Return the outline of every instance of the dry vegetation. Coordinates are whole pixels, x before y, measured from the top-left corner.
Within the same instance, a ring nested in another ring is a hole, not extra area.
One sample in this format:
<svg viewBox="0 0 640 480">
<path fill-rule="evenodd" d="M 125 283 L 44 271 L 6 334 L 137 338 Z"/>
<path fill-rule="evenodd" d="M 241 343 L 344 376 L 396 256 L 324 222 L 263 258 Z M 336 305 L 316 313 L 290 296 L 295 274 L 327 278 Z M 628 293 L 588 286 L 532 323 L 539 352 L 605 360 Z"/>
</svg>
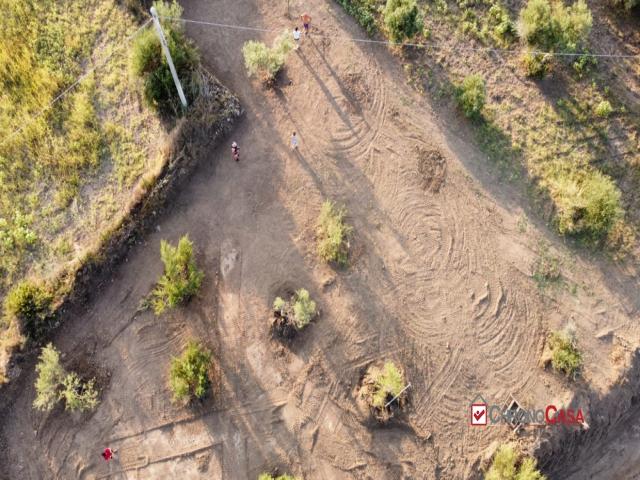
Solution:
<svg viewBox="0 0 640 480">
<path fill-rule="evenodd" d="M 9 288 L 27 275 L 47 278 L 83 258 L 84 254 L 122 214 L 122 205 L 135 190 L 136 184 L 144 173 L 154 166 L 157 141 L 163 134 L 157 115 L 141 105 L 139 81 L 129 74 L 129 53 L 124 40 L 135 32 L 139 26 L 128 12 L 115 2 L 105 0 L 64 2 L 3 0 L 0 34 L 0 77 L 3 87 L 0 103 L 0 193 L 0 297 L 4 296 Z M 0 330 L 1 356 L 20 339 L 10 317 L 5 314 Z M 53 106 L 38 116 L 42 109 L 68 88 L 83 74 L 87 74 L 83 81 Z"/>
</svg>

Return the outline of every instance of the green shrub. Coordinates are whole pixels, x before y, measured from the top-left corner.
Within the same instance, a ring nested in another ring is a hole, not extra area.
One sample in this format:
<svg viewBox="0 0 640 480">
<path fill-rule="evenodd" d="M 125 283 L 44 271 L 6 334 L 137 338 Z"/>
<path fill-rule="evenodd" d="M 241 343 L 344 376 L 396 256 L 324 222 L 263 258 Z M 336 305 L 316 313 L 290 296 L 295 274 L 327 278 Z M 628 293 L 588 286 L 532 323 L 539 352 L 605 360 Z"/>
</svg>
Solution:
<svg viewBox="0 0 640 480">
<path fill-rule="evenodd" d="M 311 299 L 308 291 L 304 289 L 300 289 L 296 291 L 292 300 L 293 304 L 293 309 L 296 326 L 300 329 L 305 328 L 316 313 L 316 303 Z"/>
<path fill-rule="evenodd" d="M 157 285 L 152 294 L 152 304 L 157 315 L 163 313 L 167 307 L 173 308 L 186 301 L 198 292 L 205 274 L 197 268 L 193 253 L 193 244 L 185 234 L 179 241 L 176 248 L 165 241 L 161 241 L 161 246 L 160 250 L 162 262 L 164 263 L 164 274 L 159 280 Z"/>
<path fill-rule="evenodd" d="M 30 281 L 23 281 L 10 290 L 4 301 L 4 313 L 7 318 L 17 320 L 21 333 L 33 339 L 37 339 L 41 337 L 53 315 L 52 308 L 53 296 L 49 290 L 43 284 Z"/>
<path fill-rule="evenodd" d="M 145 99 L 149 105 L 166 115 L 178 115 L 183 111 L 170 70 L 155 30 L 147 29 L 136 37 L 133 48 L 131 61 L 133 72 L 143 78 Z M 163 28 L 172 59 L 186 96 L 192 100 L 198 95 L 192 81 L 193 74 L 199 64 L 198 52 L 193 44 L 185 35 L 177 22 L 163 22 Z M 163 2 L 154 2 L 160 16 L 181 17 L 182 10 L 174 0 L 170 5 Z"/>
<path fill-rule="evenodd" d="M 508 45 L 513 40 L 517 33 L 516 28 L 510 17 L 507 9 L 499 4 L 493 4 L 488 11 L 488 17 L 487 21 L 488 27 L 491 27 L 492 35 L 497 41 L 503 45 Z"/>
<path fill-rule="evenodd" d="M 274 80 L 277 74 L 285 64 L 288 53 L 293 49 L 294 45 L 289 33 L 285 31 L 276 39 L 271 49 L 263 43 L 256 41 L 249 41 L 245 43 L 242 49 L 246 67 L 250 75 L 259 75 L 263 81 L 268 83 Z"/>
<path fill-rule="evenodd" d="M 557 43 L 557 32 L 554 26 L 553 17 L 552 6 L 549 0 L 529 0 L 526 6 L 521 10 L 520 14 L 518 27 L 520 37 L 525 40 L 528 44 L 544 48 L 549 48 Z"/>
<path fill-rule="evenodd" d="M 48 345 L 43 348 L 39 357 L 39 361 L 36 367 L 37 377 L 35 385 L 36 393 L 36 397 L 33 403 L 33 407 L 39 410 L 48 411 L 52 409 L 60 399 L 60 388 L 67 374 L 60 362 L 60 354 L 50 342 Z"/>
<path fill-rule="evenodd" d="M 273 306 L 274 310 L 278 311 L 282 314 L 283 314 L 287 306 L 287 302 L 285 300 L 278 296 L 274 301 Z"/>
<path fill-rule="evenodd" d="M 383 13 L 384 22 L 392 41 L 397 42 L 401 42 L 406 39 L 410 39 L 423 30 L 423 22 L 417 5 L 416 0 L 387 0 Z"/>
<path fill-rule="evenodd" d="M 460 107 L 468 118 L 475 118 L 479 117 L 484 106 L 486 97 L 486 89 L 484 79 L 478 74 L 473 74 L 466 77 L 458 88 L 457 91 L 457 100 Z"/>
<path fill-rule="evenodd" d="M 577 74 L 579 78 L 583 78 L 589 71 L 597 65 L 597 59 L 591 55 L 587 54 L 582 54 L 574 61 L 572 66 L 574 70 Z"/>
<path fill-rule="evenodd" d="M 38 375 L 35 383 L 36 395 L 33 405 L 36 410 L 51 411 L 60 400 L 65 400 L 65 409 L 73 411 L 85 411 L 94 409 L 98 404 L 98 393 L 95 387 L 95 378 L 84 383 L 75 372 L 65 372 L 60 362 L 60 354 L 51 343 L 42 349 L 36 369 Z"/>
<path fill-rule="evenodd" d="M 553 57 L 551 54 L 534 53 L 527 51 L 521 56 L 521 62 L 528 77 L 541 78 L 548 74 L 551 70 Z"/>
<path fill-rule="evenodd" d="M 582 357 L 580 351 L 576 348 L 575 339 L 569 333 L 563 332 L 553 332 L 549 337 L 548 344 L 552 354 L 551 361 L 554 370 L 563 373 L 568 377 L 573 378 L 577 376 L 582 365 Z"/>
<path fill-rule="evenodd" d="M 559 281 L 561 277 L 560 260 L 549 252 L 549 246 L 545 242 L 541 242 L 538 251 L 538 257 L 532 266 L 532 276 L 539 288 L 543 289 L 554 282 Z"/>
<path fill-rule="evenodd" d="M 546 478 L 536 467 L 537 462 L 534 458 L 528 457 L 522 461 L 519 470 L 515 477 L 515 480 L 545 480 Z"/>
<path fill-rule="evenodd" d="M 590 241 L 596 241 L 604 238 L 615 223 L 622 217 L 623 211 L 621 204 L 621 193 L 611 178 L 595 170 L 578 170 L 571 166 L 561 168 L 557 171 L 549 175 L 545 182 L 556 205 L 556 220 L 558 231 L 563 234 L 581 237 Z"/>
<path fill-rule="evenodd" d="M 310 297 L 309 292 L 305 289 L 298 289 L 293 295 L 289 301 L 286 301 L 280 297 L 276 297 L 273 304 L 274 310 L 278 312 L 281 317 L 286 319 L 294 325 L 296 329 L 301 330 L 306 327 L 316 314 L 316 303 Z"/>
<path fill-rule="evenodd" d="M 610 102 L 605 100 L 602 100 L 595 108 L 595 114 L 599 117 L 605 118 L 609 116 L 613 111 L 613 107 L 612 107 Z"/>
<path fill-rule="evenodd" d="M 392 362 L 386 362 L 382 369 L 373 366 L 369 368 L 364 379 L 364 383 L 371 386 L 367 391 L 367 398 L 372 407 L 379 409 L 383 409 L 386 403 L 400 394 L 405 385 L 403 375 L 396 365 Z"/>
<path fill-rule="evenodd" d="M 98 404 L 98 393 L 95 387 L 95 379 L 84 382 L 73 372 L 66 375 L 62 384 L 62 390 L 59 397 L 64 400 L 66 409 L 72 411 L 84 411 L 93 410 Z"/>
<path fill-rule="evenodd" d="M 170 387 L 174 395 L 174 399 L 178 401 L 187 399 L 204 397 L 210 384 L 209 374 L 209 370 L 211 362 L 211 353 L 205 349 L 198 343 L 191 341 L 187 346 L 181 357 L 173 357 L 170 370 Z"/>
<path fill-rule="evenodd" d="M 336 0 L 345 10 L 350 15 L 364 28 L 369 36 L 372 36 L 376 30 L 376 26 L 374 12 L 375 14 L 375 1 L 371 0 Z"/>
<path fill-rule="evenodd" d="M 511 444 L 502 444 L 495 454 L 491 465 L 484 477 L 485 480 L 546 480 L 546 477 L 539 472 L 536 468 L 536 459 L 527 457 L 520 461 L 520 456 Z"/>
<path fill-rule="evenodd" d="M 529 44 L 538 48 L 552 51 L 559 50 L 566 50 L 573 51 L 581 44 L 586 42 L 592 26 L 592 15 L 584 0 L 577 0 L 573 5 L 566 7 L 562 1 L 544 0 L 529 0 L 520 13 L 519 24 L 519 34 Z"/>
<path fill-rule="evenodd" d="M 327 200 L 322 205 L 317 227 L 318 249 L 320 257 L 327 262 L 335 262 L 342 266 L 347 265 L 348 253 L 348 237 L 352 230 L 350 226 L 345 223 L 346 209 L 343 207 L 338 208 L 331 201 Z"/>
<path fill-rule="evenodd" d="M 279 475 L 274 475 L 267 473 L 263 473 L 259 475 L 258 480 L 298 480 L 298 478 L 287 474 Z"/>
</svg>

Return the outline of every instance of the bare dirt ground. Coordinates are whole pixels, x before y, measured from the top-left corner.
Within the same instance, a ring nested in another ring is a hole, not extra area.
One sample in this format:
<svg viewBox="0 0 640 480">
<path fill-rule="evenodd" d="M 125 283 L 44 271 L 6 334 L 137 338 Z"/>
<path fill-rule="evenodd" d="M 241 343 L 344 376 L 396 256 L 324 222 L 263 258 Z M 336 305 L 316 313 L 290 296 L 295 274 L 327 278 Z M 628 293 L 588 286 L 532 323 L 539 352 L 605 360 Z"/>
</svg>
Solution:
<svg viewBox="0 0 640 480">
<path fill-rule="evenodd" d="M 436 120 L 430 106 L 405 84 L 397 60 L 381 47 L 355 44 L 337 37 L 363 35 L 333 2 L 292 0 L 293 14 L 309 9 L 320 37 L 308 38 L 291 57 L 277 88 L 270 92 L 246 78 L 241 53 L 242 43 L 258 33 L 188 24 L 188 32 L 199 44 L 205 65 L 240 97 L 247 113 L 232 136 L 241 147 L 241 162 L 232 162 L 227 144 L 212 150 L 153 234 L 132 248 L 130 256 L 86 310 L 70 314 L 53 341 L 65 354 L 64 363 L 90 362 L 109 374 L 97 412 L 78 417 L 58 410 L 46 415 L 32 411 L 34 374 L 22 375 L 23 388 L 2 420 L 1 474 L 13 479 L 74 478 L 201 478 L 250 479 L 275 466 L 310 479 L 469 478 L 477 459 L 493 441 L 509 438 L 509 429 L 469 427 L 468 406 L 478 393 L 491 402 L 504 402 L 511 393 L 529 408 L 572 399 L 568 383 L 537 366 L 547 330 L 574 322 L 586 361 L 584 379 L 576 388 L 605 392 L 630 362 L 630 352 L 638 343 L 637 320 L 639 304 L 636 279 L 601 259 L 573 255 L 532 218 L 523 228 L 526 201 L 495 180 L 456 119 Z M 207 278 L 199 297 L 186 307 L 157 318 L 150 312 L 137 313 L 138 306 L 161 272 L 159 240 L 175 240 L 187 232 L 194 241 Z M 353 392 L 365 366 L 382 358 L 400 361 L 411 384 L 409 409 L 402 418 L 381 429 L 357 411 Z M 218 372 L 213 396 L 189 409 L 172 405 L 166 384 L 170 358 L 194 336 L 213 348 Z M 191 1 L 183 1 L 185 18 L 279 30 L 290 27 L 283 2 Z M 341 272 L 320 264 L 315 253 L 315 220 L 325 197 L 346 204 L 354 231 L 349 268 Z M 322 315 L 287 349 L 267 338 L 271 302 L 284 288 L 306 287 L 318 302 Z M 565 281 L 578 287 L 542 295 L 530 277 L 538 239 L 546 239 L 565 260 Z M 119 450 L 116 461 L 106 464 L 99 455 L 106 445 Z M 293 130 L 300 136 L 300 149 L 292 153 L 287 144 Z M 619 476 L 612 466 L 608 478 L 629 478 L 620 465 Z M 600 464 L 574 478 L 588 478 Z M 262 34 L 269 43 L 277 33 Z"/>
</svg>

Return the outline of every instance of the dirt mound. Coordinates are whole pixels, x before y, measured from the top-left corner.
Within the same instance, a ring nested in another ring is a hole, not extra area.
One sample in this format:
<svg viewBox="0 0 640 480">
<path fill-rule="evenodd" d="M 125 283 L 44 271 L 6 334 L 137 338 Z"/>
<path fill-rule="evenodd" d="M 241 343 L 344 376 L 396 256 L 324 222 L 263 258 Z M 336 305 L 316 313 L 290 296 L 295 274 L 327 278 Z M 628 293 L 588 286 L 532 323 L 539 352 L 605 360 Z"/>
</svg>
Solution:
<svg viewBox="0 0 640 480">
<path fill-rule="evenodd" d="M 420 177 L 422 188 L 432 193 L 438 193 L 445 181 L 446 175 L 446 161 L 444 156 L 437 150 L 429 150 L 419 147 L 417 148 L 418 166 L 418 170 Z"/>
</svg>

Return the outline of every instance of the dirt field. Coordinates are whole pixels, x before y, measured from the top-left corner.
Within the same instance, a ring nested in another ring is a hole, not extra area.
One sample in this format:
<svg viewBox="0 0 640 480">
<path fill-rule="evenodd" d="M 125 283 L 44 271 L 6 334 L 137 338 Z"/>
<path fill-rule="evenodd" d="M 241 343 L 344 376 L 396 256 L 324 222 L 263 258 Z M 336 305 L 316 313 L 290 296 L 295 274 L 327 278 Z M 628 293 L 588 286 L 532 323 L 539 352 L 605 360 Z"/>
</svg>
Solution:
<svg viewBox="0 0 640 480">
<path fill-rule="evenodd" d="M 538 366 L 546 331 L 574 323 L 585 358 L 584 378 L 575 389 L 605 394 L 631 360 L 630 352 L 640 341 L 636 325 L 640 303 L 633 267 L 573 253 L 534 218 L 527 218 L 527 200 L 493 177 L 485 158 L 477 152 L 462 121 L 435 115 L 428 103 L 405 84 L 399 62 L 382 47 L 350 43 L 338 37 L 364 35 L 334 2 L 291 0 L 292 13 L 310 10 L 317 33 L 329 36 L 307 39 L 291 57 L 276 90 L 268 91 L 246 77 L 241 54 L 242 43 L 258 33 L 190 24 L 187 30 L 200 47 L 204 63 L 227 86 L 237 93 L 247 113 L 232 136 L 242 149 L 240 164 L 231 161 L 227 143 L 211 151 L 154 233 L 132 248 L 130 256 L 86 310 L 70 314 L 54 339 L 67 364 L 83 363 L 108 373 L 99 407 L 93 414 L 75 416 L 58 409 L 47 415 L 33 412 L 33 365 L 25 365 L 21 392 L 3 417 L 0 474 L 12 479 L 169 478 L 253 479 L 273 466 L 310 479 L 455 479 L 472 477 L 477 460 L 493 441 L 510 438 L 510 429 L 469 427 L 469 403 L 479 394 L 491 402 L 505 402 L 511 394 L 529 407 L 571 401 L 572 386 Z M 159 240 L 175 240 L 187 232 L 195 243 L 206 278 L 200 296 L 186 307 L 157 318 L 150 312 L 136 313 L 141 299 L 149 292 L 161 271 Z M 353 393 L 364 368 L 378 359 L 394 359 L 403 365 L 411 386 L 409 412 L 386 428 L 373 425 L 357 408 Z M 212 347 L 219 372 L 214 396 L 189 409 L 172 405 L 167 386 L 168 361 L 193 336 Z M 184 0 L 185 18 L 279 30 L 292 25 L 283 15 L 285 2 L 223 0 L 212 2 Z M 313 232 L 320 204 L 327 198 L 346 204 L 354 231 L 349 268 L 340 272 L 318 262 Z M 318 302 L 322 315 L 287 349 L 267 338 L 271 302 L 283 289 L 305 287 Z M 562 260 L 563 285 L 542 293 L 530 276 L 540 239 L 545 240 Z M 632 479 L 626 469 L 638 451 L 629 447 L 617 470 L 610 463 L 607 478 Z M 602 463 L 588 463 L 571 478 L 602 478 Z M 106 445 L 119 449 L 116 461 L 106 464 L 99 455 Z M 298 152 L 289 150 L 289 136 L 295 130 L 301 139 Z M 637 433 L 631 425 L 622 429 L 631 441 Z M 619 451 L 614 443 L 606 445 L 611 459 Z M 533 442 L 542 432 L 533 430 L 525 437 Z M 263 33 L 269 43 L 276 33 Z"/>
</svg>

